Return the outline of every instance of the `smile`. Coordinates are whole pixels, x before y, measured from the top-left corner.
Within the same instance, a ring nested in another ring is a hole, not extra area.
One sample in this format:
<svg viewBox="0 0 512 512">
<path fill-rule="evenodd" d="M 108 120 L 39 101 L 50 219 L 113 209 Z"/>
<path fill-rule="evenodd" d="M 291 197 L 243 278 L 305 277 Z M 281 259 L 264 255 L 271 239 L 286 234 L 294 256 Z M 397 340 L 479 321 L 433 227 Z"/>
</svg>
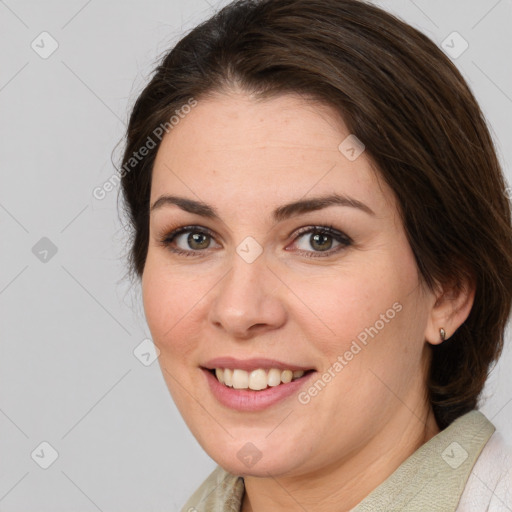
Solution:
<svg viewBox="0 0 512 512">
<path fill-rule="evenodd" d="M 228 387 L 236 389 L 249 389 L 255 391 L 260 391 L 270 387 L 274 387 L 291 382 L 302 377 L 306 372 L 302 370 L 297 370 L 293 371 L 288 369 L 282 370 L 275 368 L 268 369 L 259 368 L 249 372 L 241 369 L 218 368 L 211 370 L 215 375 L 218 381 Z"/>
</svg>

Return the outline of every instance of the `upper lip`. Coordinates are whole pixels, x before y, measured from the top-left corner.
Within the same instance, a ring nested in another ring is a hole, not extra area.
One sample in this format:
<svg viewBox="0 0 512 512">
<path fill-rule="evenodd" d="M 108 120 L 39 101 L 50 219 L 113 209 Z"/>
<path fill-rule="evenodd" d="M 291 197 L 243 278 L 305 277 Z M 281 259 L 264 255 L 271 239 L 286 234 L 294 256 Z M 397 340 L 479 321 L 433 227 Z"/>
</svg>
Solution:
<svg viewBox="0 0 512 512">
<path fill-rule="evenodd" d="M 251 371 L 262 368 L 286 370 L 301 370 L 306 371 L 314 368 L 284 362 L 274 359 L 262 358 L 238 359 L 226 356 L 212 359 L 203 364 L 202 367 L 210 370 L 218 368 L 239 369 L 247 371 Z"/>
</svg>

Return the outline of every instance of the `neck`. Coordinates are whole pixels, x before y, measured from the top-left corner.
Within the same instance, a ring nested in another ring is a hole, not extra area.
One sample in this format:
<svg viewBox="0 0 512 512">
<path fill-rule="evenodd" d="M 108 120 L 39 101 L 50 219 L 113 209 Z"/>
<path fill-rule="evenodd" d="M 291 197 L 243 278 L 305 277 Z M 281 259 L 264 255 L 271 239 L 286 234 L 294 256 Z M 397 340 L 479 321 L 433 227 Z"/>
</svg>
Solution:
<svg viewBox="0 0 512 512">
<path fill-rule="evenodd" d="M 416 450 L 440 431 L 430 407 L 426 410 L 420 419 L 403 406 L 400 414 L 385 425 L 382 430 L 359 451 L 342 460 L 336 460 L 329 467 L 325 467 L 315 473 L 293 477 L 265 478 L 248 476 L 244 478 L 245 490 L 241 512 L 262 512 L 267 510 L 296 512 L 307 510 L 318 512 L 348 512 L 360 502 L 389 476 Z"/>
</svg>

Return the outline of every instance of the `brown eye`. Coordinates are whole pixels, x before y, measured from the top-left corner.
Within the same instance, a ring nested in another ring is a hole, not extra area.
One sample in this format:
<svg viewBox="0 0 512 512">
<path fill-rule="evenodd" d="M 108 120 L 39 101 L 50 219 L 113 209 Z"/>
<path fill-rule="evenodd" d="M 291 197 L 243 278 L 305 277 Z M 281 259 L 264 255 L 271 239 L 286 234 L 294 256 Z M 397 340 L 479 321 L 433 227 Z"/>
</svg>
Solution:
<svg viewBox="0 0 512 512">
<path fill-rule="evenodd" d="M 207 248 L 210 243 L 210 239 L 208 234 L 202 233 L 190 233 L 187 238 L 187 243 L 190 248 L 198 250 Z"/>
<path fill-rule="evenodd" d="M 211 247 L 211 243 L 214 238 L 212 234 L 207 230 L 199 227 L 187 226 L 175 230 L 163 237 L 161 244 L 172 252 L 177 254 L 190 256 L 201 255 L 207 249 Z"/>
<path fill-rule="evenodd" d="M 312 247 L 320 251 L 324 251 L 330 249 L 332 245 L 332 238 L 330 235 L 322 234 L 314 234 L 310 236 L 310 243 Z"/>
<path fill-rule="evenodd" d="M 300 252 L 309 257 L 326 256 L 336 253 L 349 246 L 354 242 L 346 235 L 330 227 L 314 226 L 302 231 L 297 235 L 296 240 L 304 239 L 300 242 L 295 242 Z M 333 244 L 335 244 L 333 249 Z"/>
</svg>

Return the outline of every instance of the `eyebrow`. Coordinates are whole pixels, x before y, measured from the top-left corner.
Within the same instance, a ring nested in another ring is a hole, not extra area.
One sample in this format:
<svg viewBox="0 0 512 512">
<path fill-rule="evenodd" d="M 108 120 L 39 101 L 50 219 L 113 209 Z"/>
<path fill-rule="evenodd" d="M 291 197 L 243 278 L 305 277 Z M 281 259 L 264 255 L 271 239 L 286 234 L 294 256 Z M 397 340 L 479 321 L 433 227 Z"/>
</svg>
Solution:
<svg viewBox="0 0 512 512">
<path fill-rule="evenodd" d="M 375 214 L 373 210 L 365 204 L 358 200 L 345 195 L 333 194 L 328 195 L 299 200 L 286 204 L 275 209 L 272 213 L 272 217 L 275 222 L 279 222 L 298 215 L 318 210 L 332 206 L 340 206 L 356 208 L 370 215 L 374 216 Z M 220 216 L 214 207 L 206 203 L 178 196 L 168 195 L 161 195 L 153 204 L 150 209 L 150 213 L 167 205 L 176 205 L 183 210 L 187 212 L 208 218 L 220 220 Z"/>
</svg>

